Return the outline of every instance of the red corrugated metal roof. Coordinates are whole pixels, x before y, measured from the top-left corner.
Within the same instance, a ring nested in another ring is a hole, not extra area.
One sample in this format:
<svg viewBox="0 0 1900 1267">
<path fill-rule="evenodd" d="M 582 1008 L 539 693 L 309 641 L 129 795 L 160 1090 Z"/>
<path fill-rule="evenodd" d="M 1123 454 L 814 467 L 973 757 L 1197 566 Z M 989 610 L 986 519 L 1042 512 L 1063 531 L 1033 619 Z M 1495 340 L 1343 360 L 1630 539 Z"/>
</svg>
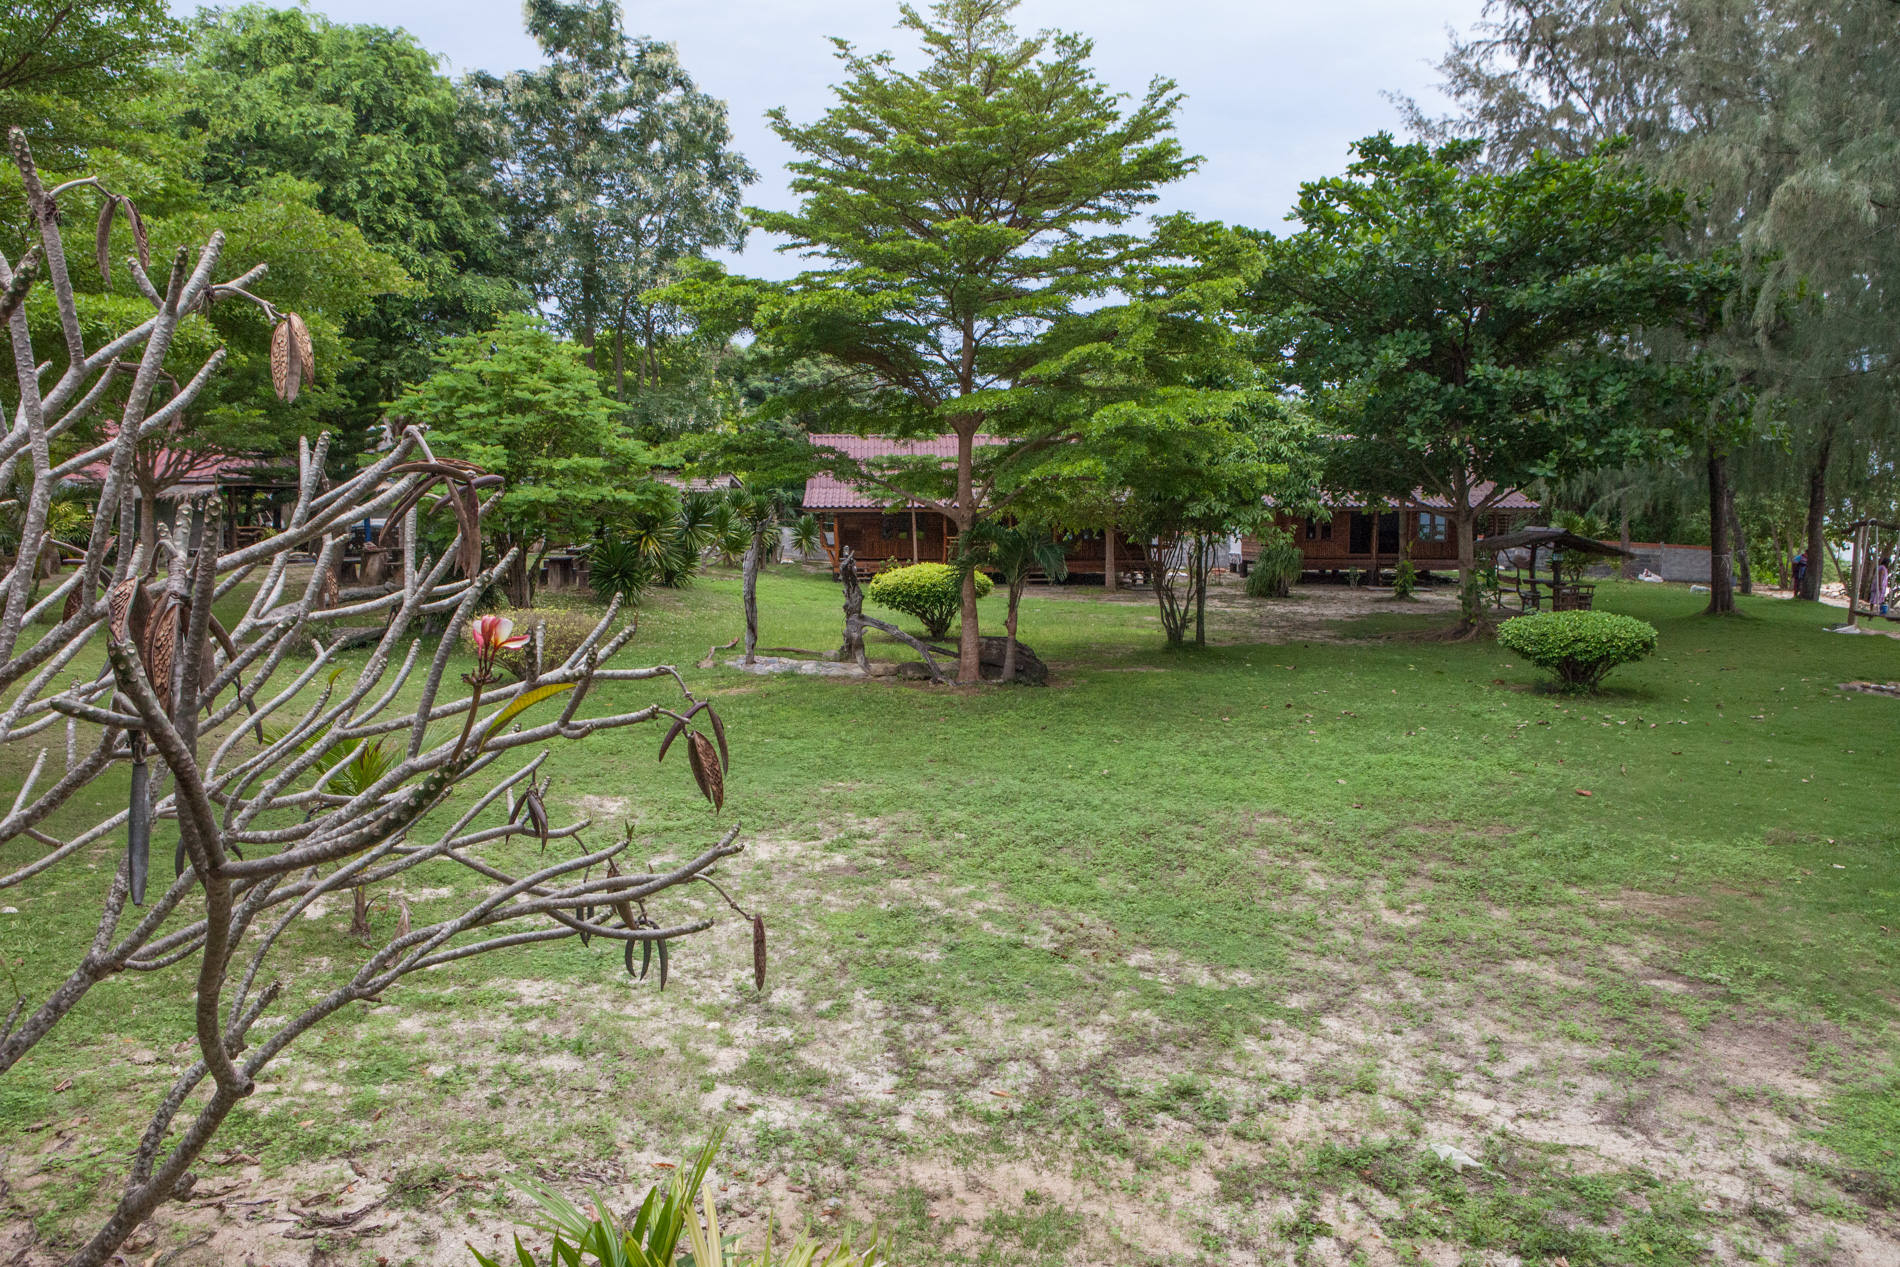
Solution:
<svg viewBox="0 0 1900 1267">
<path fill-rule="evenodd" d="M 270 469 L 274 464 L 266 460 L 251 457 L 193 453 L 181 450 L 160 449 L 154 460 L 167 477 L 167 487 L 158 495 L 163 500 L 178 500 L 207 494 L 218 485 L 247 483 L 254 479 L 258 471 Z M 81 468 L 70 477 L 73 483 L 102 484 L 110 468 L 110 459 L 102 459 Z M 270 482 L 284 486 L 294 486 L 294 481 L 281 479 Z"/>
<path fill-rule="evenodd" d="M 953 434 L 907 440 L 839 434 L 811 435 L 813 445 L 835 447 L 857 461 L 882 457 L 936 457 L 945 460 L 946 465 L 957 457 L 957 439 Z M 874 509 L 891 504 L 892 499 L 885 489 L 866 490 L 825 473 L 809 478 L 802 505 L 809 510 Z M 1540 505 L 1518 490 L 1511 490 L 1491 508 L 1495 510 L 1537 509 Z M 1412 495 L 1417 504 L 1430 508 L 1448 508 L 1449 500 L 1417 490 Z M 1473 505 L 1488 497 L 1495 486 L 1487 481 L 1472 490 Z M 1358 500 L 1343 499 L 1328 503 L 1343 510 L 1364 504 Z M 978 435 L 975 442 L 980 445 L 1007 443 L 1000 437 Z"/>
<path fill-rule="evenodd" d="M 958 450 L 957 436 L 947 435 L 907 440 L 839 434 L 816 434 L 809 438 L 814 445 L 832 447 L 859 461 L 884 457 L 937 457 L 947 465 L 955 461 Z M 826 472 L 808 479 L 802 506 L 810 510 L 873 509 L 889 505 L 893 499 L 887 490 L 876 488 L 866 489 L 839 479 Z M 1001 437 L 978 435 L 975 439 L 977 446 L 1006 443 Z"/>
</svg>

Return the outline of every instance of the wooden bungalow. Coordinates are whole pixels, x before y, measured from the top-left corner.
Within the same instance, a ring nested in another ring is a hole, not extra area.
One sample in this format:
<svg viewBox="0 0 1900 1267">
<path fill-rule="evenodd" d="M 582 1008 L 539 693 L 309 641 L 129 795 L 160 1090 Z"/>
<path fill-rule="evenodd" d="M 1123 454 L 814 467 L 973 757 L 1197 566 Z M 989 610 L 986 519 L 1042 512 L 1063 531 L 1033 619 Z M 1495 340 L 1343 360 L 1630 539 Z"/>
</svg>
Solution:
<svg viewBox="0 0 1900 1267">
<path fill-rule="evenodd" d="M 819 519 L 824 549 L 836 576 L 844 548 L 852 549 L 861 578 L 879 571 L 920 562 L 947 562 L 955 555 L 957 527 L 947 515 L 896 497 L 887 489 L 850 483 L 825 472 L 808 479 L 801 509 Z M 1069 578 L 1089 583 L 1130 582 L 1146 578 L 1150 565 L 1150 548 L 1119 532 L 1112 544 L 1104 530 L 1075 531 L 1064 538 Z M 812 443 L 837 448 L 857 460 L 896 457 L 933 457 L 947 466 L 956 459 L 957 438 L 950 435 L 911 440 L 831 434 L 811 436 Z M 1001 443 L 980 437 L 978 443 Z"/>
<path fill-rule="evenodd" d="M 1335 578 L 1353 569 L 1368 572 L 1394 567 L 1409 544 L 1409 555 L 1420 574 L 1435 570 L 1457 570 L 1457 542 L 1445 499 L 1417 490 L 1407 508 L 1375 511 L 1353 498 L 1331 502 L 1331 518 L 1277 515 L 1276 525 L 1291 533 L 1304 554 L 1304 574 Z M 1480 514 L 1475 531 L 1481 539 L 1508 531 L 1539 509 L 1539 504 L 1520 491 L 1511 489 L 1488 511 Z M 1243 536 L 1235 565 L 1243 574 L 1250 569 L 1260 550 L 1257 537 Z M 1485 483 L 1472 492 L 1474 503 L 1490 497 L 1493 486 Z"/>
<path fill-rule="evenodd" d="M 212 496 L 221 499 L 222 550 L 240 549 L 281 530 L 284 509 L 295 501 L 296 484 L 285 465 L 256 458 L 160 448 L 138 453 L 132 493 L 136 503 L 143 500 L 142 484 L 156 484 L 157 521 L 173 533 L 179 530 L 179 509 L 188 508 L 191 549 L 196 549 L 203 516 L 201 503 Z M 105 458 L 77 470 L 69 481 L 73 487 L 96 490 L 106 478 L 110 463 Z"/>
</svg>

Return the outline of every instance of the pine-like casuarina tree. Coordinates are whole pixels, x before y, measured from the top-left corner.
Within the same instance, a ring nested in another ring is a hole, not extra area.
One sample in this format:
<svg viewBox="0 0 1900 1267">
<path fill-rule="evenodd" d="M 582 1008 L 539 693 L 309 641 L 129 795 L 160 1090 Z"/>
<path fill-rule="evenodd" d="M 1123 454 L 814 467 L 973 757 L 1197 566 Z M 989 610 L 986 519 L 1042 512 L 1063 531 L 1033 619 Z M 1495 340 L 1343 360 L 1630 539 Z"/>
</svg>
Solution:
<svg viewBox="0 0 1900 1267">
<path fill-rule="evenodd" d="M 1436 121 L 1413 109 L 1413 124 L 1424 136 L 1476 136 L 1494 166 L 1514 167 L 1540 151 L 1580 156 L 1611 135 L 1631 138 L 1631 156 L 1653 175 L 1694 192 L 1692 246 L 1705 252 L 1738 247 L 1745 261 L 1730 323 L 1736 334 L 1719 348 L 1742 394 L 1759 401 L 1776 423 L 1771 440 L 1796 460 L 1781 463 L 1788 491 L 1807 500 L 1807 599 L 1819 596 L 1828 507 L 1842 488 L 1865 484 L 1868 473 L 1892 469 L 1900 418 L 1890 381 L 1900 308 L 1893 300 L 1900 262 L 1900 53 L 1900 29 L 1886 0 L 1758 0 L 1498 0 L 1471 38 L 1455 40 L 1441 67 L 1460 113 Z M 1730 448 L 1740 452 L 1752 438 L 1739 428 L 1709 449 L 1707 471 L 1721 482 Z M 1710 488 L 1712 507 L 1728 500 L 1725 488 Z"/>
</svg>

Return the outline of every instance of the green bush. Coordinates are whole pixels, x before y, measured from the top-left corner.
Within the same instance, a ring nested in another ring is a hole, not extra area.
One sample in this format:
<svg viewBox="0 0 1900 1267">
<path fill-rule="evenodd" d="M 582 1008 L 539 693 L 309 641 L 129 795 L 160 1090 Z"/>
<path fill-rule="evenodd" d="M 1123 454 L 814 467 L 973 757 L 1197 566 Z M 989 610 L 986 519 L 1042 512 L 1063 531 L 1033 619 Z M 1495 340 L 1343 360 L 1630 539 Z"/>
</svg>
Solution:
<svg viewBox="0 0 1900 1267">
<path fill-rule="evenodd" d="M 1558 676 L 1571 689 L 1595 690 L 1605 675 L 1615 667 L 1647 657 L 1656 650 L 1658 634 L 1654 626 L 1638 619 L 1606 612 L 1574 611 L 1530 614 L 1513 618 L 1500 627 L 1497 637 L 1499 644 Z"/>
<path fill-rule="evenodd" d="M 532 635 L 536 624 L 544 624 L 542 668 L 544 672 L 553 670 L 563 663 L 592 631 L 604 613 L 591 609 L 537 608 L 532 611 L 515 613 L 516 632 Z M 498 664 L 519 679 L 526 679 L 533 648 L 531 643 L 519 651 L 503 651 L 497 658 Z"/>
<path fill-rule="evenodd" d="M 914 617 L 923 623 L 927 639 L 942 639 L 946 634 L 951 620 L 959 614 L 961 594 L 961 576 L 957 569 L 943 563 L 920 563 L 879 573 L 873 577 L 866 591 L 868 597 L 877 604 Z M 989 594 L 994 586 L 987 576 L 977 572 L 975 579 L 979 599 Z"/>
<path fill-rule="evenodd" d="M 1252 597 L 1288 597 L 1292 584 L 1298 580 L 1304 567 L 1304 555 L 1290 532 L 1276 528 L 1265 528 L 1259 538 L 1259 554 L 1246 579 L 1245 592 Z"/>
</svg>

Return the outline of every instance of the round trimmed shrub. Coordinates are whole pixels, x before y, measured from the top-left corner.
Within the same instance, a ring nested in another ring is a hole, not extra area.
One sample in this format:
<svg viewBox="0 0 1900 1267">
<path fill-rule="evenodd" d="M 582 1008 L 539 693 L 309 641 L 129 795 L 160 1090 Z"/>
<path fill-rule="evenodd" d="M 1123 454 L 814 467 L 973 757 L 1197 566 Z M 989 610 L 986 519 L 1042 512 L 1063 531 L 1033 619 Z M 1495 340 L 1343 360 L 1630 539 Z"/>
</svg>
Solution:
<svg viewBox="0 0 1900 1267">
<path fill-rule="evenodd" d="M 1619 665 L 1638 661 L 1654 652 L 1659 635 L 1655 627 L 1642 620 L 1606 612 L 1572 611 L 1528 614 L 1508 620 L 1498 629 L 1497 643 L 1557 676 L 1570 689 L 1594 691 L 1606 674 Z"/>
<path fill-rule="evenodd" d="M 881 606 L 912 616 L 923 623 L 927 639 L 941 639 L 946 635 L 950 622 L 959 614 L 961 597 L 961 576 L 957 569 L 942 563 L 921 563 L 877 573 L 866 588 L 866 596 Z M 975 576 L 977 597 L 987 596 L 993 588 L 990 578 L 978 571 Z"/>
</svg>

